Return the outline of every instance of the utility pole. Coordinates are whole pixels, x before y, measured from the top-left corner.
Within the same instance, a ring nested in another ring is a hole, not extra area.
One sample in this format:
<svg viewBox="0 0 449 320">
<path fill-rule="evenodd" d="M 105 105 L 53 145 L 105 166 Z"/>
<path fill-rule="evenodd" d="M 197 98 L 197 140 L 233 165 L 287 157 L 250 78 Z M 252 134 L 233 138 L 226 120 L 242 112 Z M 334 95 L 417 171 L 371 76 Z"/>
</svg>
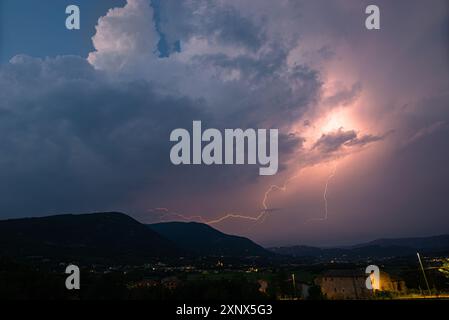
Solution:
<svg viewBox="0 0 449 320">
<path fill-rule="evenodd" d="M 419 252 L 417 252 L 417 254 L 420 265 L 426 284 L 429 294 L 430 295 L 431 295 L 431 291 L 430 288 L 423 266 L 420 256 Z"/>
<path fill-rule="evenodd" d="M 293 272 L 292 277 L 293 290 L 294 298 L 296 298 L 296 286 L 295 275 Z"/>
</svg>

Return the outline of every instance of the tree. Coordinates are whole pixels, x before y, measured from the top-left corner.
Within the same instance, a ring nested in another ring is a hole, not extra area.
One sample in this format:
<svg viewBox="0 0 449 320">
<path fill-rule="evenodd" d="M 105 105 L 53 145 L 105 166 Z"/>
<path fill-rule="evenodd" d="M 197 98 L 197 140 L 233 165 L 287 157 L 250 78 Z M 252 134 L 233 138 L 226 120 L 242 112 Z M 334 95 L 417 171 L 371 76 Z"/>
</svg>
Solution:
<svg viewBox="0 0 449 320">
<path fill-rule="evenodd" d="M 441 272 L 446 278 L 449 278 L 449 258 L 447 258 L 443 263 L 441 267 L 438 269 L 440 273 Z"/>
<path fill-rule="evenodd" d="M 309 288 L 309 295 L 308 299 L 311 300 L 325 300 L 326 298 L 324 294 L 323 293 L 322 294 L 321 287 L 317 285 L 314 285 Z"/>
</svg>

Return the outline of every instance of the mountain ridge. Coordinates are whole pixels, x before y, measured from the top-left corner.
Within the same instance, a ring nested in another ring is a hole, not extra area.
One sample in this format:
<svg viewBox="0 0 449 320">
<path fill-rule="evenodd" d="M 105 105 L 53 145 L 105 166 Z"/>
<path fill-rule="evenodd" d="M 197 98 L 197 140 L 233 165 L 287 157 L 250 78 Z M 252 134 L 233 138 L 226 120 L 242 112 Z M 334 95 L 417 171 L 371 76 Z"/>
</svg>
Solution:
<svg viewBox="0 0 449 320">
<path fill-rule="evenodd" d="M 153 232 L 128 215 L 118 212 L 101 212 L 86 214 L 66 214 L 41 217 L 1 220 L 0 225 L 0 254 L 7 256 L 41 256 L 50 258 L 69 259 L 86 259 L 94 261 L 100 260 L 113 261 L 143 261 L 155 257 L 173 257 L 184 252 L 170 241 Z"/>
<path fill-rule="evenodd" d="M 206 224 L 194 222 L 166 222 L 146 225 L 150 228 L 172 241 L 180 247 L 186 250 L 190 250 L 197 254 L 203 255 L 224 256 L 268 256 L 272 254 L 269 251 L 247 238 L 239 236 L 226 234 Z"/>
<path fill-rule="evenodd" d="M 444 234 L 435 236 L 423 237 L 393 238 L 382 238 L 363 243 L 342 247 L 325 247 L 327 248 L 300 245 L 292 246 L 272 247 L 268 249 L 275 253 L 282 255 L 286 255 L 296 257 L 312 257 L 329 258 L 341 256 L 352 258 L 382 257 L 391 256 L 405 256 L 414 255 L 419 249 L 430 253 L 449 252 L 449 234 Z"/>
</svg>

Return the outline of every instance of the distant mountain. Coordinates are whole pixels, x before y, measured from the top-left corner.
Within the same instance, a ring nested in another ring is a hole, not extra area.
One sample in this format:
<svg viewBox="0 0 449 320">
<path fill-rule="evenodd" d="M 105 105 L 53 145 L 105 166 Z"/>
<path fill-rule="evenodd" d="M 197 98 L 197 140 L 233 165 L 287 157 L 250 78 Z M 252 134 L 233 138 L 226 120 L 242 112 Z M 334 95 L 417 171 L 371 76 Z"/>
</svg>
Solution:
<svg viewBox="0 0 449 320">
<path fill-rule="evenodd" d="M 173 243 L 125 214 L 111 212 L 109 213 L 99 213 L 75 215 L 60 215 L 45 217 L 8 220 L 0 221 L 0 255 L 15 257 L 40 256 L 52 259 L 77 259 L 91 261 L 113 261 L 121 263 L 142 261 L 154 257 L 169 257 L 181 254 L 182 250 L 178 249 Z"/>
<path fill-rule="evenodd" d="M 449 234 L 445 235 L 426 237 L 406 238 L 384 239 L 380 239 L 376 240 L 366 243 L 353 246 L 353 248 L 371 246 L 389 247 L 393 246 L 413 248 L 418 250 L 427 249 L 435 250 L 440 249 L 449 249 Z"/>
<path fill-rule="evenodd" d="M 166 223 L 148 224 L 149 228 L 174 242 L 177 246 L 203 256 L 232 256 L 236 257 L 253 256 L 267 256 L 273 254 L 268 251 L 247 238 L 225 234 L 205 224 L 192 222 L 187 223 L 183 222 L 170 222 Z"/>
<path fill-rule="evenodd" d="M 417 238 L 380 239 L 366 243 L 342 248 L 323 248 L 304 246 L 276 247 L 268 249 L 275 253 L 296 257 L 306 257 L 324 260 L 337 259 L 358 260 L 356 259 L 377 258 L 400 257 L 415 255 L 418 250 L 428 254 L 433 253 L 445 253 L 449 252 L 449 235 Z"/>
</svg>

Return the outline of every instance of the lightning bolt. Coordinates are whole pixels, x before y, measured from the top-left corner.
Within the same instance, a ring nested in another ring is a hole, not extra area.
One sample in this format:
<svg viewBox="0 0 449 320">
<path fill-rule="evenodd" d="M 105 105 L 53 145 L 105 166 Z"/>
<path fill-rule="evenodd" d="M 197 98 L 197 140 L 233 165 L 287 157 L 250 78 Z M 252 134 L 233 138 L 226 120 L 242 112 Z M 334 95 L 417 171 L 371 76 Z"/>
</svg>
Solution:
<svg viewBox="0 0 449 320">
<path fill-rule="evenodd" d="M 198 215 L 190 216 L 186 216 L 177 212 L 170 211 L 168 208 L 161 207 L 159 208 L 150 209 L 147 211 L 152 212 L 162 212 L 162 214 L 159 218 L 160 221 L 165 221 L 169 220 L 164 218 L 168 217 L 172 217 L 170 218 L 176 217 L 182 220 L 187 221 L 199 221 L 203 223 L 207 223 L 206 222 L 202 216 Z"/>
<path fill-rule="evenodd" d="M 186 221 L 198 221 L 202 223 L 210 225 L 219 224 L 229 219 L 238 219 L 250 221 L 257 223 L 264 223 L 270 213 L 276 210 L 268 208 L 268 201 L 272 192 L 277 191 L 285 192 L 292 180 L 296 179 L 302 173 L 301 169 L 298 173 L 286 179 L 282 185 L 270 185 L 265 192 L 261 202 L 262 210 L 255 216 L 233 213 L 225 214 L 218 218 L 210 220 L 206 220 L 200 215 L 187 216 L 179 213 L 170 211 L 168 208 L 156 208 L 148 210 L 151 212 L 161 212 L 163 213 L 159 219 L 161 221 L 167 221 L 164 217 L 169 217 L 171 218 L 176 217 L 179 219 Z M 306 222 L 315 221 L 326 221 L 328 218 L 328 202 L 327 195 L 330 182 L 336 174 L 337 168 L 337 163 L 335 163 L 334 167 L 326 182 L 323 195 L 324 205 L 324 217 L 318 218 L 313 218 L 306 221 Z"/>
<path fill-rule="evenodd" d="M 164 217 L 169 217 L 171 218 L 176 217 L 185 221 L 198 221 L 207 224 L 211 225 L 220 223 L 228 219 L 241 219 L 253 221 L 258 221 L 262 219 L 266 213 L 264 209 L 258 216 L 252 217 L 254 216 L 249 216 L 238 214 L 230 213 L 232 214 L 226 214 L 219 218 L 212 220 L 205 220 L 202 216 L 198 215 L 192 216 L 188 216 L 175 212 L 170 211 L 168 208 L 155 208 L 148 211 L 153 212 L 160 212 L 164 213 L 159 218 L 160 221 L 167 221 Z"/>
<path fill-rule="evenodd" d="M 238 219 L 252 221 L 256 223 L 264 223 L 269 214 L 270 213 L 276 210 L 276 209 L 269 208 L 267 203 L 269 198 L 270 194 L 275 191 L 280 191 L 285 192 L 289 183 L 300 175 L 301 171 L 298 172 L 298 173 L 288 178 L 281 186 L 277 185 L 270 185 L 264 194 L 261 204 L 262 208 L 257 216 L 253 216 L 234 213 L 225 214 L 219 218 L 211 220 L 205 220 L 202 216 L 198 215 L 192 216 L 188 216 L 175 212 L 170 211 L 168 208 L 163 208 L 163 207 L 151 209 L 148 211 L 153 212 L 163 212 L 159 220 L 164 222 L 166 217 L 176 217 L 179 219 L 186 221 L 198 221 L 210 225 L 218 224 L 226 220 L 231 219 Z"/>
<path fill-rule="evenodd" d="M 222 217 L 215 220 L 207 221 L 206 223 L 210 225 L 217 224 L 223 222 L 223 221 L 231 218 L 234 219 L 240 219 L 254 221 L 256 222 L 259 221 L 265 216 L 266 212 L 264 211 L 263 210 L 260 214 L 255 217 L 242 215 L 238 214 L 227 214 Z"/>
<path fill-rule="evenodd" d="M 337 168 L 337 163 L 335 163 L 333 170 L 329 176 L 328 177 L 325 186 L 323 196 L 325 213 L 324 211 L 324 217 L 318 218 L 314 218 L 307 220 L 307 222 L 312 221 L 326 221 L 328 218 L 328 205 L 327 194 L 330 181 L 333 179 L 336 174 Z"/>
<path fill-rule="evenodd" d="M 269 210 L 268 207 L 267 203 L 269 196 L 272 192 L 277 190 L 280 191 L 285 192 L 287 189 L 288 184 L 293 180 L 297 178 L 301 173 L 301 171 L 298 172 L 298 173 L 290 177 L 286 180 L 285 181 L 282 186 L 276 185 L 272 185 L 268 188 L 264 194 L 264 196 L 262 202 L 262 206 L 264 210 Z"/>
</svg>

